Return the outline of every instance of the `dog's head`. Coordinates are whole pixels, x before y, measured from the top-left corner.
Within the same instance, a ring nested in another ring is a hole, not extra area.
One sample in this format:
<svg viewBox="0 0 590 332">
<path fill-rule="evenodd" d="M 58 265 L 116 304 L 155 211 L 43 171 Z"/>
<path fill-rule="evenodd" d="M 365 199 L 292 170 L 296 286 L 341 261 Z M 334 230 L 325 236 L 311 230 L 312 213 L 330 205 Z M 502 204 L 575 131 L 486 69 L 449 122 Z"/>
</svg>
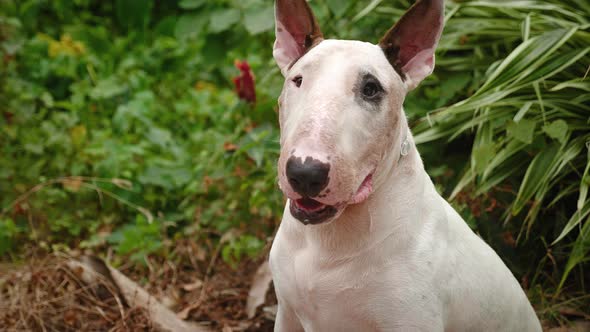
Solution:
<svg viewBox="0 0 590 332">
<path fill-rule="evenodd" d="M 418 0 L 386 34 L 377 45 L 358 41 L 324 40 L 317 21 L 305 0 L 277 0 L 275 5 L 276 37 L 273 55 L 286 79 L 280 99 L 281 152 L 278 165 L 280 187 L 290 200 L 290 213 L 305 224 L 317 224 L 334 219 L 350 204 L 356 204 L 365 201 L 373 190 L 372 180 L 388 154 L 400 153 L 400 147 L 406 136 L 402 106 L 406 93 L 417 86 L 434 69 L 434 52 L 443 28 L 444 0 Z"/>
</svg>

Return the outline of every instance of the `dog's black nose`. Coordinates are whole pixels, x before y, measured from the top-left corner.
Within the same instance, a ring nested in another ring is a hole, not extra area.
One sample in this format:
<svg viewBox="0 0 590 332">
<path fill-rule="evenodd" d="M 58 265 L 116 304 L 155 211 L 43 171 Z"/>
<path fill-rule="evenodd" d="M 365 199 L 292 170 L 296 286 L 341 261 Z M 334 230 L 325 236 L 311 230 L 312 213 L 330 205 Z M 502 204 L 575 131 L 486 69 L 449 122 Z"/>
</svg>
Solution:
<svg viewBox="0 0 590 332">
<path fill-rule="evenodd" d="M 294 191 L 305 197 L 316 197 L 328 184 L 329 180 L 328 173 L 329 175 L 330 166 L 328 163 L 324 163 L 310 157 L 308 157 L 303 161 L 299 158 L 293 156 L 288 159 L 286 167 L 286 173 L 288 180 Z"/>
</svg>

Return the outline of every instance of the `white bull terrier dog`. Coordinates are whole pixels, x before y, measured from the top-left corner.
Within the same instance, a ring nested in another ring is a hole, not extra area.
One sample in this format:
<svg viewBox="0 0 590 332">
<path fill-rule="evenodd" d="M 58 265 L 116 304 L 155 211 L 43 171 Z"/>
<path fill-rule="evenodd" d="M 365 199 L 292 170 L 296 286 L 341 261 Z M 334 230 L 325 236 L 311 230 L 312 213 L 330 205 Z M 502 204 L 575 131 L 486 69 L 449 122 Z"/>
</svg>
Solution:
<svg viewBox="0 0 590 332">
<path fill-rule="evenodd" d="M 279 304 L 274 331 L 540 331 L 541 327 L 533 309 L 516 279 L 495 252 L 468 227 L 457 212 L 439 195 L 426 172 L 413 140 L 402 106 L 406 94 L 434 70 L 434 50 L 443 31 L 443 0 L 418 0 L 377 45 L 358 41 L 324 40 L 316 20 L 306 0 L 277 0 L 275 5 L 276 39 L 273 55 L 286 79 L 280 99 L 281 155 L 278 163 L 279 183 L 288 200 L 283 219 L 270 252 L 270 263 Z"/>
</svg>

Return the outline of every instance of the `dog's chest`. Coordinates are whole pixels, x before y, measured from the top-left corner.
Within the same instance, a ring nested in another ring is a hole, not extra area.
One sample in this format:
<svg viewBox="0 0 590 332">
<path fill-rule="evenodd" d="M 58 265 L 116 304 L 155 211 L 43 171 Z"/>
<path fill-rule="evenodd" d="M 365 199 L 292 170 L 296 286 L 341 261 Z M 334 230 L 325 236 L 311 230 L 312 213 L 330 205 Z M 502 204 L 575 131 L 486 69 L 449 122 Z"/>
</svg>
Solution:
<svg viewBox="0 0 590 332">
<path fill-rule="evenodd" d="M 375 315 L 371 313 L 367 292 L 367 285 L 369 281 L 365 275 L 357 269 L 355 274 L 355 262 L 339 262 L 325 258 L 318 257 L 318 251 L 311 248 L 277 248 L 273 247 L 273 252 L 271 252 L 271 264 L 275 281 L 275 286 L 282 299 L 295 311 L 306 331 L 318 331 L 327 326 L 333 327 L 341 327 L 341 331 L 351 330 L 374 325 L 373 319 Z"/>
</svg>

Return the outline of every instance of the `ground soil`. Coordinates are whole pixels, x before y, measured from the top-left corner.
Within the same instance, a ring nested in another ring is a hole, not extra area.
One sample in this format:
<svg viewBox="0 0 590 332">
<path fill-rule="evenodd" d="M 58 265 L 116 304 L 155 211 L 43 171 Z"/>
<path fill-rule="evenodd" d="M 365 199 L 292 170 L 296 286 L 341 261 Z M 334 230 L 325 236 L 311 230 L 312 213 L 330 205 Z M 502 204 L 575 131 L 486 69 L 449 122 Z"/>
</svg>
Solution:
<svg viewBox="0 0 590 332">
<path fill-rule="evenodd" d="M 0 331 L 159 331 L 143 308 L 131 307 L 112 296 L 115 292 L 109 285 L 91 288 L 80 281 L 80 277 L 63 263 L 73 255 L 53 254 L 42 257 L 31 257 L 21 264 L 0 264 Z M 263 305 L 258 308 L 255 316 L 249 319 L 245 310 L 249 290 L 258 267 L 267 259 L 263 256 L 255 259 L 244 259 L 237 265 L 233 267 L 212 255 L 197 253 L 193 244 L 179 243 L 177 251 L 172 254 L 175 260 L 147 259 L 147 265 L 125 264 L 118 266 L 120 271 L 142 286 L 162 303 L 182 318 L 210 328 L 214 331 L 272 331 L 276 309 L 276 298 L 271 284 Z M 570 317 L 578 319 L 578 328 L 555 327 L 556 323 L 544 322 L 545 330 L 553 332 L 590 331 L 590 324 L 574 314 Z"/>
<path fill-rule="evenodd" d="M 24 264 L 0 264 L 0 331 L 159 331 L 151 321 L 149 315 L 143 308 L 131 307 L 112 296 L 116 291 L 107 284 L 99 288 L 89 287 L 65 263 L 72 256 L 50 255 L 43 258 L 31 258 Z M 217 259 L 207 275 L 199 269 L 185 268 L 181 269 L 173 264 L 151 260 L 149 269 L 122 266 L 121 271 L 140 284 L 166 306 L 181 316 L 181 312 L 185 311 L 184 319 L 209 327 L 214 331 L 272 331 L 276 301 L 271 284 L 264 303 L 257 311 L 255 317 L 248 319 L 246 312 L 246 303 L 251 282 L 255 272 L 263 259 L 245 259 L 234 268 Z"/>
</svg>

